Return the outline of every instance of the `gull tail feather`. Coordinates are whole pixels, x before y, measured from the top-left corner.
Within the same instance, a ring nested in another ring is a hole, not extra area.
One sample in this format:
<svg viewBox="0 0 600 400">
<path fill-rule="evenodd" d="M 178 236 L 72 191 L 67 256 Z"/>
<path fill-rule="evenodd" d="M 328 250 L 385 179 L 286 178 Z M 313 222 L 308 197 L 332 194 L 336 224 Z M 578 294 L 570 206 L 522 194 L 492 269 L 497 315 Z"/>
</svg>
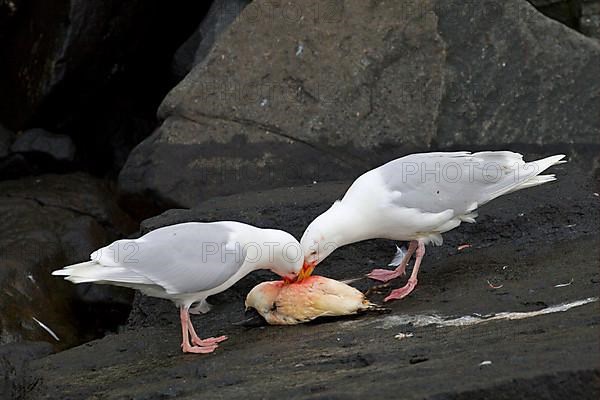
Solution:
<svg viewBox="0 0 600 400">
<path fill-rule="evenodd" d="M 554 174 L 538 175 L 552 166 L 567 162 L 562 159 L 566 156 L 561 154 L 548 157 L 542 159 L 527 163 L 525 167 L 527 169 L 531 168 L 535 171 L 533 176 L 525 180 L 520 184 L 510 190 L 509 193 L 519 190 L 536 186 L 556 180 L 556 176 Z"/>
<path fill-rule="evenodd" d="M 59 276 L 65 276 L 65 279 L 77 284 L 78 283 L 103 282 L 131 284 L 153 284 L 154 282 L 130 269 L 119 266 L 115 267 L 111 266 L 106 266 L 95 261 L 89 261 L 71 265 L 52 272 L 52 275 Z"/>
</svg>

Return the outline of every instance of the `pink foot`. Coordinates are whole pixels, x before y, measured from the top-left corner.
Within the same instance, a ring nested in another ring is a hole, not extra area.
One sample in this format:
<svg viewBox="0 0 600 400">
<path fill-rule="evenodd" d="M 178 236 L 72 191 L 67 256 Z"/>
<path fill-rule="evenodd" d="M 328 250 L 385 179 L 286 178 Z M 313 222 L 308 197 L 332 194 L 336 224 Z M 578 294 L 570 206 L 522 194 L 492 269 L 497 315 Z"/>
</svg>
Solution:
<svg viewBox="0 0 600 400">
<path fill-rule="evenodd" d="M 384 302 L 390 301 L 392 300 L 401 299 L 407 296 L 413 291 L 417 284 L 417 280 L 415 279 L 409 279 L 409 280 L 405 286 L 401 288 L 393 290 L 384 300 Z"/>
<path fill-rule="evenodd" d="M 375 269 L 365 276 L 371 279 L 384 282 L 387 282 L 391 280 L 405 275 L 405 267 L 400 269 L 393 270 L 381 269 Z"/>
<path fill-rule="evenodd" d="M 184 343 L 181 347 L 182 347 L 182 351 L 185 353 L 189 353 L 204 354 L 211 353 L 219 346 L 215 344 L 214 344 L 210 346 L 191 346 L 188 344 Z"/>
<path fill-rule="evenodd" d="M 228 339 L 228 337 L 226 336 L 221 336 L 217 337 L 211 337 L 203 339 L 197 338 L 192 337 L 192 343 L 195 345 L 205 347 L 210 347 L 214 345 L 215 346 L 219 343 L 224 341 Z"/>
</svg>

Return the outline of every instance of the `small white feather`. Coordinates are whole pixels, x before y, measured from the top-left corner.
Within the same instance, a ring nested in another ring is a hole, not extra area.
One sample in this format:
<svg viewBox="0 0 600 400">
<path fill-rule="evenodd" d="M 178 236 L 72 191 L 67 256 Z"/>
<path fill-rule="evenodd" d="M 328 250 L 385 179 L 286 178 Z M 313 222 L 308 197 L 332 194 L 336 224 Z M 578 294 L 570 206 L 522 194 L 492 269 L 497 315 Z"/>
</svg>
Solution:
<svg viewBox="0 0 600 400">
<path fill-rule="evenodd" d="M 37 318 L 33 317 L 31 318 L 41 327 L 53 337 L 56 341 L 60 341 L 59 337 L 45 324 L 38 320 Z"/>
</svg>

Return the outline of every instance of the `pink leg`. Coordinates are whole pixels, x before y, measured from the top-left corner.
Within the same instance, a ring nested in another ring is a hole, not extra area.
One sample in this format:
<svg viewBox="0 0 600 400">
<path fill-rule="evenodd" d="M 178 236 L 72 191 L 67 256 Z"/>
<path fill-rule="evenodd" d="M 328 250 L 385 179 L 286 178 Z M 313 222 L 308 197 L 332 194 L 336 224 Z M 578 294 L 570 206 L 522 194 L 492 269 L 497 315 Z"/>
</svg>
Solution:
<svg viewBox="0 0 600 400">
<path fill-rule="evenodd" d="M 411 241 L 407 252 L 403 258 L 399 266 L 395 270 L 379 269 L 375 269 L 368 274 L 367 275 L 369 278 L 380 281 L 385 282 L 405 275 L 405 270 L 407 265 L 418 246 L 417 241 Z"/>
<path fill-rule="evenodd" d="M 189 317 L 189 307 L 180 306 L 180 316 L 182 331 L 182 344 L 181 346 L 184 353 L 211 353 L 218 347 L 216 343 L 212 345 L 208 346 L 191 346 L 190 342 L 189 333 L 190 320 Z"/>
<path fill-rule="evenodd" d="M 417 277 L 422 259 L 425 253 L 425 247 L 422 240 L 418 240 L 418 246 L 416 250 L 416 258 L 412 273 L 407 283 L 404 287 L 397 289 L 393 290 L 384 300 L 385 302 L 396 299 L 401 299 L 409 295 L 417 285 Z"/>
<path fill-rule="evenodd" d="M 211 337 L 203 339 L 200 338 L 195 331 L 192 321 L 188 318 L 188 329 L 190 337 L 191 337 L 191 341 L 194 345 L 206 347 L 206 346 L 210 347 L 228 339 L 228 336 Z"/>
</svg>

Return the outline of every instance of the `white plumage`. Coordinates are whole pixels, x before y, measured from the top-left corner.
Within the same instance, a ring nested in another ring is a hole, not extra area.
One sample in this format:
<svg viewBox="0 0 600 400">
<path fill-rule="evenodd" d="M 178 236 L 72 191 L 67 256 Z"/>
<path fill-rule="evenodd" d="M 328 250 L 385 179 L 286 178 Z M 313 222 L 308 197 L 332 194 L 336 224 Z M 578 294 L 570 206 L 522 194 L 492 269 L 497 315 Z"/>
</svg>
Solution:
<svg viewBox="0 0 600 400">
<path fill-rule="evenodd" d="M 475 222 L 478 207 L 502 195 L 555 180 L 555 175 L 538 175 L 551 166 L 560 163 L 565 155 L 557 155 L 531 162 L 524 162 L 522 154 L 506 151 L 494 151 L 474 153 L 464 152 L 439 152 L 414 154 L 391 161 L 360 176 L 350 187 L 342 199 L 334 203 L 331 208 L 316 218 L 306 230 L 301 240 L 301 244 L 305 253 L 305 269 L 312 268 L 340 246 L 368 239 L 379 238 L 412 242 L 396 271 L 375 270 L 368 276 L 378 280 L 386 281 L 404 274 L 406 265 L 415 251 L 417 256 L 413 273 L 406 286 L 392 293 L 386 300 L 404 297 L 414 288 L 421 258 L 424 254 L 424 245 L 428 243 L 442 244 L 441 234 L 457 227 L 463 222 Z"/>
<path fill-rule="evenodd" d="M 89 261 L 65 267 L 52 273 L 75 283 L 91 282 L 121 286 L 137 289 L 148 295 L 173 300 L 181 309 L 184 351 L 197 352 L 211 352 L 220 340 L 201 339 L 197 337 L 189 320 L 189 306 L 199 301 L 202 310 L 207 310 L 205 300 L 209 296 L 226 290 L 250 272 L 259 269 L 269 269 L 281 276 L 291 279 L 295 278 L 301 268 L 302 262 L 299 244 L 290 234 L 279 230 L 263 229 L 237 222 L 225 221 L 208 223 L 190 222 L 165 227 L 152 231 L 137 239 L 119 240 L 92 253 Z M 193 347 L 189 344 L 188 331 L 197 346 Z"/>
</svg>

